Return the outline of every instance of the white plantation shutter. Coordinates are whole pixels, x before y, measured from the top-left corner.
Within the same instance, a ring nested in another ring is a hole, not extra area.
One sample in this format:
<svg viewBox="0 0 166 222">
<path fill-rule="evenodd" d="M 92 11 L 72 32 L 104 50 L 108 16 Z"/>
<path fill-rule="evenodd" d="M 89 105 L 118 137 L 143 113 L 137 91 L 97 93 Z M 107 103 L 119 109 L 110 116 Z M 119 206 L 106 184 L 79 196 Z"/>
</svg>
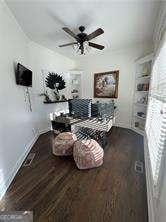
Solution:
<svg viewBox="0 0 166 222">
<path fill-rule="evenodd" d="M 161 170 L 164 158 L 165 158 L 166 142 L 166 38 L 163 39 L 162 45 L 154 61 L 152 72 L 151 82 L 149 95 L 149 99 L 147 115 L 146 124 L 145 128 L 146 132 L 150 160 L 153 180 L 153 184 L 156 192 L 156 195 L 158 195 L 159 188 L 161 176 Z"/>
<path fill-rule="evenodd" d="M 156 187 L 159 181 L 161 165 L 165 149 L 166 129 L 166 104 L 156 98 L 150 97 L 149 100 L 149 105 L 147 117 L 146 126 L 146 133 L 147 135 L 149 152 L 151 164 L 152 173 L 154 184 Z"/>
<path fill-rule="evenodd" d="M 158 97 L 161 97 L 162 100 L 166 101 L 166 37 L 164 42 L 165 43 L 163 43 L 158 55 L 155 60 L 153 67 L 152 73 L 151 86 L 150 91 L 151 95 L 154 95 Z"/>
</svg>

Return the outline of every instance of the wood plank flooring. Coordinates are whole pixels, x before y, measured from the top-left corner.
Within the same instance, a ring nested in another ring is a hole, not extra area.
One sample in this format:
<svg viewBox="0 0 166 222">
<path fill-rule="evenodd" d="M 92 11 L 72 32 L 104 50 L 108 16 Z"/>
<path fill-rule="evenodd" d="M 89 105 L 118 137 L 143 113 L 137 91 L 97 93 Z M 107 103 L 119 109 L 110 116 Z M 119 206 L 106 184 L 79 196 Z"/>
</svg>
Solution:
<svg viewBox="0 0 166 222">
<path fill-rule="evenodd" d="M 72 157 L 57 157 L 51 154 L 51 146 L 52 134 L 48 133 L 41 136 L 31 150 L 37 153 L 30 167 L 21 167 L 15 178 L 4 197 L 0 203 L 0 210 L 33 210 L 35 222 L 124 222 L 148 222 L 148 215 L 146 193 L 146 187 L 145 174 L 137 174 L 134 169 L 134 164 L 136 160 L 144 161 L 143 148 L 143 138 L 134 132 L 126 129 L 113 127 L 108 137 L 108 144 L 105 150 L 104 163 L 101 167 L 89 170 L 78 170 L 75 165 Z"/>
</svg>

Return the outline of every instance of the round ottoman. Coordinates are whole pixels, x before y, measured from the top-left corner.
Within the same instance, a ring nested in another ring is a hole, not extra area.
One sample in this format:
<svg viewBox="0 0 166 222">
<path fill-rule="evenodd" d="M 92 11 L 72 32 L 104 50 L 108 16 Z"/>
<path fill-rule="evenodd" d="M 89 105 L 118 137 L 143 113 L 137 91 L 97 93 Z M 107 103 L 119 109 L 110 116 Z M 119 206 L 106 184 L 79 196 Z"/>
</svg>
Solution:
<svg viewBox="0 0 166 222">
<path fill-rule="evenodd" d="M 95 140 L 92 139 L 88 140 L 76 141 L 74 145 L 73 152 L 74 159 L 76 164 L 79 169 L 88 169 L 92 168 L 97 167 L 103 164 L 103 160 L 104 152 L 100 145 L 95 141 Z"/>
<path fill-rule="evenodd" d="M 73 147 L 74 143 L 77 139 L 76 135 L 72 133 L 68 132 L 64 132 L 62 133 L 61 133 L 53 139 L 52 150 L 53 150 L 53 154 L 57 155 L 58 156 L 65 156 L 72 155 L 73 153 Z"/>
</svg>

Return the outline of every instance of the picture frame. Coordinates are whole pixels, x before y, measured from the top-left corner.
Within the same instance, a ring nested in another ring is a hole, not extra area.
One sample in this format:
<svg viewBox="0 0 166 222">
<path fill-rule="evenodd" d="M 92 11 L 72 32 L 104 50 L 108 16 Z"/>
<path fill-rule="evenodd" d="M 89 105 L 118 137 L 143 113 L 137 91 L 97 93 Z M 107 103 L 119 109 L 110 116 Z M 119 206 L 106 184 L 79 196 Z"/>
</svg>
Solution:
<svg viewBox="0 0 166 222">
<path fill-rule="evenodd" d="M 118 98 L 118 93 L 119 75 L 119 70 L 114 70 L 116 71 L 111 71 L 99 73 L 95 73 L 94 76 L 94 98 Z"/>
</svg>

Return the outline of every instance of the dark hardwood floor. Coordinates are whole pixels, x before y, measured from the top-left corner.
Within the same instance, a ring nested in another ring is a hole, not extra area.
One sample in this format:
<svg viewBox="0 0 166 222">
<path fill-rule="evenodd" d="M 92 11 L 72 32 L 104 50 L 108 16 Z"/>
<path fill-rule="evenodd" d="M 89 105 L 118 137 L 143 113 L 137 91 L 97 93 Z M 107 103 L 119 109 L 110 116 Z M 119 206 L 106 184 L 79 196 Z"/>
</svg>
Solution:
<svg viewBox="0 0 166 222">
<path fill-rule="evenodd" d="M 0 207 L 1 210 L 33 210 L 35 222 L 112 222 L 148 222 L 148 215 L 146 193 L 146 187 L 145 174 L 137 174 L 134 169 L 134 164 L 136 160 L 144 161 L 143 150 L 143 137 L 130 130 L 113 127 L 108 138 L 109 142 L 105 150 L 104 163 L 101 167 L 89 170 L 78 170 L 72 158 L 58 157 L 52 155 L 51 148 L 51 142 L 52 134 L 48 133 L 41 136 L 31 150 L 37 153 L 30 167 L 21 167 L 15 178 L 1 202 Z"/>
</svg>

